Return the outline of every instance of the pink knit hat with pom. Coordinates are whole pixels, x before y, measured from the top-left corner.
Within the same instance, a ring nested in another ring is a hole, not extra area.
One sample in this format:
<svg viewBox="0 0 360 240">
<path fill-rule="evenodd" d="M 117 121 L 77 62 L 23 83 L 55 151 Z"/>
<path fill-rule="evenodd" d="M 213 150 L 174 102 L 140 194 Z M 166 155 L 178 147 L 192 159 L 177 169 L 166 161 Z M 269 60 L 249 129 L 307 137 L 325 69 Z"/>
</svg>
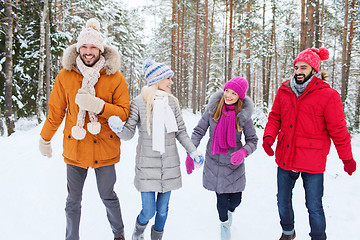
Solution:
<svg viewBox="0 0 360 240">
<path fill-rule="evenodd" d="M 246 79 L 241 77 L 235 77 L 226 83 L 225 84 L 223 89 L 230 89 L 236 92 L 241 100 L 242 100 L 245 98 L 246 92 L 248 88 L 248 83 Z"/>
<path fill-rule="evenodd" d="M 312 67 L 319 73 L 320 61 L 327 60 L 329 57 L 329 51 L 325 48 L 321 48 L 317 49 L 313 48 L 309 48 L 305 50 L 299 53 L 299 54 L 296 58 L 293 63 L 293 66 L 295 66 L 296 62 L 299 61 L 303 61 L 307 63 Z"/>
<path fill-rule="evenodd" d="M 86 26 L 81 32 L 77 39 L 76 48 L 77 52 L 79 52 L 79 48 L 83 45 L 87 44 L 91 44 L 95 46 L 100 49 L 101 52 L 104 52 L 104 40 L 102 37 L 101 33 L 99 32 L 100 28 L 100 24 L 96 19 L 92 18 L 86 22 Z"/>
</svg>

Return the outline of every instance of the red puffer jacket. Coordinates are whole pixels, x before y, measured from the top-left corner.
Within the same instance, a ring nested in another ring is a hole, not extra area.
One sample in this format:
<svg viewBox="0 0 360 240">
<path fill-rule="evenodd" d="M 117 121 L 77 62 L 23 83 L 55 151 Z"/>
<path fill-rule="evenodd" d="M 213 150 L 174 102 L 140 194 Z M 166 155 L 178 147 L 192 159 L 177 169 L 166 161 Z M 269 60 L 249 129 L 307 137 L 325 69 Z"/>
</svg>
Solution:
<svg viewBox="0 0 360 240">
<path fill-rule="evenodd" d="M 283 83 L 280 87 L 278 91 L 264 131 L 264 138 L 270 136 L 274 138 L 278 137 L 277 145 L 275 155 L 276 162 L 278 166 L 286 170 L 291 170 L 312 173 L 324 173 L 326 166 L 326 162 L 332 139 L 341 160 L 348 160 L 352 158 L 351 141 L 350 135 L 346 126 L 345 117 L 343 110 L 343 105 L 338 92 L 330 87 L 328 83 L 322 79 L 314 76 L 304 92 L 298 99 L 291 89 L 289 80 Z"/>
</svg>

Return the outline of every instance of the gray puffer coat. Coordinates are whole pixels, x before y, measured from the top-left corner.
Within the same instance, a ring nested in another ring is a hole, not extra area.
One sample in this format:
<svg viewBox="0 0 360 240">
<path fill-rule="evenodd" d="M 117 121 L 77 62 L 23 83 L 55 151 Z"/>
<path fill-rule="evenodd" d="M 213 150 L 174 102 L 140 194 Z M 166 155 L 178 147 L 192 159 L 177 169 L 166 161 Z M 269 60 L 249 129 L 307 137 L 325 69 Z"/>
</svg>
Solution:
<svg viewBox="0 0 360 240">
<path fill-rule="evenodd" d="M 180 161 L 176 143 L 176 138 L 180 143 L 189 153 L 196 150 L 196 148 L 190 139 L 186 131 L 186 128 L 178 105 L 173 97 L 169 95 L 169 105 L 173 111 L 177 122 L 178 130 L 177 132 L 165 133 L 165 153 L 161 154 L 157 151 L 152 150 L 152 136 L 148 134 L 146 124 L 146 103 L 142 96 L 140 95 L 131 101 L 129 117 L 122 132 L 117 135 L 124 140 L 129 140 L 134 136 L 137 125 L 139 134 L 136 155 L 135 177 L 134 184 L 138 191 L 143 192 L 160 192 L 162 193 L 177 189 L 182 186 L 180 166 Z M 151 122 L 150 129 L 152 129 L 152 116 L 150 116 Z"/>
<path fill-rule="evenodd" d="M 239 165 L 232 165 L 230 160 L 231 158 L 231 154 L 243 147 L 247 152 L 247 157 L 256 150 L 258 140 L 251 116 L 253 112 L 253 102 L 249 97 L 245 97 L 243 101 L 244 103 L 243 107 L 237 116 L 239 118 L 239 122 L 242 132 L 236 131 L 237 146 L 233 148 L 229 148 L 227 155 L 219 154 L 212 155 L 211 152 L 213 135 L 216 123 L 211 115 L 217 106 L 213 104 L 220 99 L 224 95 L 222 90 L 213 94 L 209 101 L 208 107 L 202 117 L 193 131 L 191 138 L 192 141 L 196 147 L 199 145 L 201 140 L 206 133 L 208 128 L 210 127 L 210 137 L 206 149 L 206 153 L 203 174 L 203 185 L 205 189 L 219 193 L 234 193 L 241 192 L 244 190 L 246 182 L 245 175 L 245 166 L 244 162 Z M 245 137 L 245 146 L 240 140 L 243 133 Z"/>
</svg>

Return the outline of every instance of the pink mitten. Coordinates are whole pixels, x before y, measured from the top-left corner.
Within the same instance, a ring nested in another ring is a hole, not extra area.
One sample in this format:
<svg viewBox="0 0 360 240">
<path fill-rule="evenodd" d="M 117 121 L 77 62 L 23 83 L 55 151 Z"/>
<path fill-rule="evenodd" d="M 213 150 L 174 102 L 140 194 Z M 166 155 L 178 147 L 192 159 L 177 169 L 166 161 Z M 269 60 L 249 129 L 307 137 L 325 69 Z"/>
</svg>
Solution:
<svg viewBox="0 0 360 240">
<path fill-rule="evenodd" d="M 194 169 L 194 162 L 193 160 L 187 152 L 186 162 L 185 160 L 185 162 L 187 173 L 187 174 L 191 174 Z"/>
<path fill-rule="evenodd" d="M 247 155 L 247 151 L 243 148 L 241 148 L 241 149 L 237 151 L 232 153 L 231 156 L 232 156 L 231 159 L 231 163 L 234 165 L 238 165 L 242 163 L 244 159 Z"/>
</svg>

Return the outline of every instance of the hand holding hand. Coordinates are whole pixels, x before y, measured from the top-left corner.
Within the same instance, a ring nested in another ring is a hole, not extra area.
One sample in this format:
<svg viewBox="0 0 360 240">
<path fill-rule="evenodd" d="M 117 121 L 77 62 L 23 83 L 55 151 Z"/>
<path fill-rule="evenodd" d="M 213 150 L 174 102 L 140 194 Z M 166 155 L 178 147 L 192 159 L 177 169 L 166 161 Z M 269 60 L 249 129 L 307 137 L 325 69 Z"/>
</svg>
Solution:
<svg viewBox="0 0 360 240">
<path fill-rule="evenodd" d="M 244 159 L 247 155 L 247 151 L 243 148 L 242 148 L 237 151 L 232 153 L 231 155 L 231 157 L 232 155 L 231 160 L 230 160 L 233 165 L 237 165 L 241 164 L 244 160 Z"/>
<path fill-rule="evenodd" d="M 353 158 L 349 160 L 342 160 L 344 165 L 344 171 L 348 173 L 351 176 L 354 171 L 355 173 L 356 169 L 356 163 L 354 159 Z"/>
<path fill-rule="evenodd" d="M 194 151 L 190 153 L 190 157 L 194 160 L 194 165 L 195 163 L 196 168 L 200 168 L 204 162 L 204 158 L 202 154 L 201 152 L 200 154 L 200 152 L 196 150 L 197 151 Z"/>
<path fill-rule="evenodd" d="M 272 148 L 271 147 L 273 144 L 275 140 L 274 138 L 270 136 L 266 136 L 263 140 L 263 144 L 262 145 L 264 150 L 269 156 L 273 156 L 274 154 L 274 152 Z"/>
<path fill-rule="evenodd" d="M 47 157 L 50 158 L 52 157 L 52 152 L 51 141 L 46 141 L 41 137 L 40 136 L 39 144 L 39 148 L 40 152 L 42 155 Z"/>
<path fill-rule="evenodd" d="M 92 95 L 87 91 L 83 89 L 80 88 L 75 98 L 75 103 L 82 109 L 90 112 L 94 112 L 95 114 L 99 114 L 102 110 L 105 104 L 105 102 L 101 99 L 97 97 Z"/>
<path fill-rule="evenodd" d="M 118 133 L 122 132 L 124 125 L 123 121 L 119 118 L 121 117 L 115 116 L 111 116 L 108 120 L 109 127 L 110 127 L 113 132 Z"/>
</svg>

